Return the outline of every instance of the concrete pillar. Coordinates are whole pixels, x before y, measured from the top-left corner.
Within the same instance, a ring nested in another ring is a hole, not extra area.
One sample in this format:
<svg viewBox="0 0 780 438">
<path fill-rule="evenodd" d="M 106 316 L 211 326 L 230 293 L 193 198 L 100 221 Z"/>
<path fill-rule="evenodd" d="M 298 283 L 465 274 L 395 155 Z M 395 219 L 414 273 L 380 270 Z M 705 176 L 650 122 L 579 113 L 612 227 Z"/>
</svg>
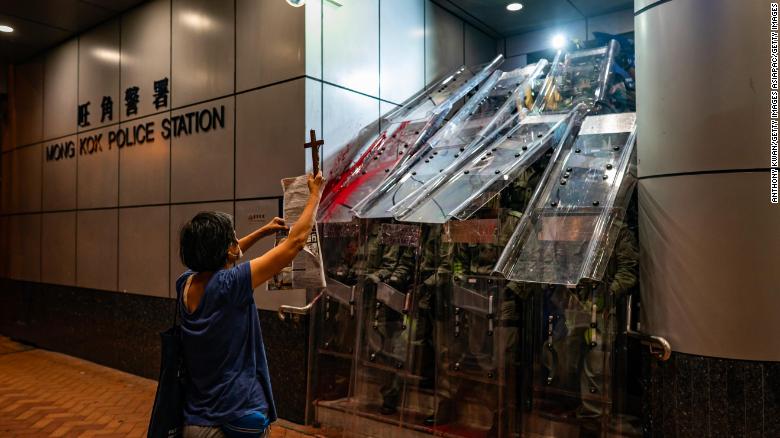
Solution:
<svg viewBox="0 0 780 438">
<path fill-rule="evenodd" d="M 642 315 L 642 331 L 668 338 L 675 353 L 671 361 L 656 368 L 651 380 L 650 431 L 661 434 L 715 436 L 721 433 L 744 437 L 757 430 L 768 434 L 780 401 L 780 338 L 777 324 L 780 302 L 780 206 L 770 203 L 770 71 L 770 1 L 761 0 L 636 0 L 635 5 L 637 89 Z"/>
</svg>

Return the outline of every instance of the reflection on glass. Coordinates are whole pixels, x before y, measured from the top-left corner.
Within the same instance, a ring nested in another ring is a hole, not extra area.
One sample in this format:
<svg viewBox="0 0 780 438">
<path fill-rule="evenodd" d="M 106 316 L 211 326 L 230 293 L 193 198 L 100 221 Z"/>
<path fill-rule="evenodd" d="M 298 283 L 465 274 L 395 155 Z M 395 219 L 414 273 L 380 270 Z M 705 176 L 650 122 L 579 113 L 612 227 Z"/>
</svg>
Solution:
<svg viewBox="0 0 780 438">
<path fill-rule="evenodd" d="M 615 224 L 622 221 L 635 180 L 635 172 L 632 163 L 635 139 L 635 113 L 587 117 L 574 144 L 551 169 L 540 193 L 513 237 L 496 268 L 508 278 L 519 281 L 549 284 L 577 285 L 583 278 L 599 281 L 614 240 Z"/>
<path fill-rule="evenodd" d="M 487 78 L 503 61 L 503 56 L 498 56 L 493 62 L 476 70 L 461 67 L 411 99 L 402 106 L 382 117 L 379 125 L 388 127 L 378 134 L 366 128 L 353 140 L 348 143 L 332 160 L 326 161 L 324 168 L 328 169 L 327 181 L 318 215 L 318 221 L 350 221 L 352 216 L 350 210 L 380 185 L 394 168 L 404 166 L 414 154 L 443 124 L 457 102 Z"/>
<path fill-rule="evenodd" d="M 357 205 L 354 210 L 359 217 L 370 218 L 392 217 L 395 206 L 415 191 L 438 177 L 449 174 L 453 166 L 462 161 L 480 145 L 487 144 L 513 126 L 525 116 L 526 107 L 532 100 L 533 87 L 546 69 L 547 61 L 508 72 L 496 71 L 465 104 L 452 119 L 411 158 L 406 166 L 396 168 L 383 184 Z"/>
</svg>

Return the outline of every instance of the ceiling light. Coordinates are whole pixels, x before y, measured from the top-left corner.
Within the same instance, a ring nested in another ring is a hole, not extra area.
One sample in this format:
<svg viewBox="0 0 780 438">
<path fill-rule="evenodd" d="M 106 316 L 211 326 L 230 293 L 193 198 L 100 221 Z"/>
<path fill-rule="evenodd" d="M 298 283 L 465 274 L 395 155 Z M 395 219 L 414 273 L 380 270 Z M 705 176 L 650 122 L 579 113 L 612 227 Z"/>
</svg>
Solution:
<svg viewBox="0 0 780 438">
<path fill-rule="evenodd" d="M 511 3 L 506 6 L 506 9 L 513 12 L 521 10 L 523 7 L 524 6 L 520 3 Z"/>
<path fill-rule="evenodd" d="M 562 34 L 557 34 L 552 38 L 551 43 L 552 43 L 552 47 L 556 49 L 560 49 L 564 47 L 566 44 L 566 37 Z"/>
<path fill-rule="evenodd" d="M 0 32 L 9 33 L 14 31 L 14 30 L 11 26 L 5 25 L 0 25 Z"/>
<path fill-rule="evenodd" d="M 300 7 L 305 5 L 305 0 L 286 0 L 288 4 L 294 7 Z"/>
</svg>

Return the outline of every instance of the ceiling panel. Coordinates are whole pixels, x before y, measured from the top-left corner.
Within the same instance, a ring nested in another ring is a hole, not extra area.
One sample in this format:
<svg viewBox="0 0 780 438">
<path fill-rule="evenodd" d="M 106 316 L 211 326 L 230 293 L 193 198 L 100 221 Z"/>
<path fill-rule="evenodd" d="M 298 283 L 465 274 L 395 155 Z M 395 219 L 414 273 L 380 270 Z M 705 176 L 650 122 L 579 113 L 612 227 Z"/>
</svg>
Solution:
<svg viewBox="0 0 780 438">
<path fill-rule="evenodd" d="M 69 32 L 33 22 L 18 19 L 0 13 L 0 24 L 10 25 L 14 28 L 14 32 L 0 34 L 0 57 L 0 61 L 10 59 L 17 60 L 29 55 L 40 51 L 66 39 L 71 34 Z"/>
<path fill-rule="evenodd" d="M 143 2 L 143 0 L 0 0 L 0 23 L 14 27 L 15 31 L 8 34 L 0 33 L 0 62 L 21 62 L 38 53 L 117 15 L 121 12 Z"/>
<path fill-rule="evenodd" d="M 142 1 L 136 0 L 81 0 L 91 4 L 103 7 L 110 10 L 117 12 L 121 12 L 130 8 L 141 2 Z"/>
<path fill-rule="evenodd" d="M 506 6 L 511 1 L 505 0 L 447 0 L 462 10 L 485 24 L 504 36 L 509 35 L 523 33 L 565 22 L 584 18 L 567 0 L 519 0 L 524 6 L 522 10 L 515 12 L 507 11 Z"/>
<path fill-rule="evenodd" d="M 589 17 L 632 7 L 634 0 L 432 0 L 439 4 L 482 30 L 497 36 L 510 36 L 530 32 L 544 28 L 563 24 Z M 517 1 L 523 4 L 521 11 L 511 12 L 506 9 L 507 4 Z"/>
<path fill-rule="evenodd" d="M 571 0 L 572 3 L 585 15 L 589 17 L 608 13 L 623 9 L 632 8 L 634 3 L 633 0 Z"/>
<path fill-rule="evenodd" d="M 0 12 L 24 20 L 34 22 L 67 31 L 76 31 L 85 27 L 92 26 L 110 17 L 114 12 L 110 9 L 77 0 L 27 0 L 23 1 L 13 0 L 0 0 Z"/>
</svg>

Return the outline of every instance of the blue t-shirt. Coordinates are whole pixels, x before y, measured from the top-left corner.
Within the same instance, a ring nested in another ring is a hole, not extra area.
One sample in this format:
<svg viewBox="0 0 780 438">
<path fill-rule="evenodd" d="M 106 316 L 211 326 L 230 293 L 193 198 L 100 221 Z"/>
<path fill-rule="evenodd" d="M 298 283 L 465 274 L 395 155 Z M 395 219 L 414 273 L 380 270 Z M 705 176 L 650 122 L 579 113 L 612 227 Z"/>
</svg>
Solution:
<svg viewBox="0 0 780 438">
<path fill-rule="evenodd" d="M 254 412 L 262 412 L 270 422 L 277 420 L 264 346 L 256 306 L 254 300 L 249 262 L 245 262 L 235 267 L 215 272 L 207 285 L 201 301 L 194 312 L 189 313 L 183 302 L 183 288 L 192 271 L 185 272 L 176 282 L 177 300 L 181 317 L 182 339 L 185 364 L 189 377 L 186 389 L 184 416 L 185 424 L 207 426 L 220 425 L 230 422 Z"/>
</svg>

